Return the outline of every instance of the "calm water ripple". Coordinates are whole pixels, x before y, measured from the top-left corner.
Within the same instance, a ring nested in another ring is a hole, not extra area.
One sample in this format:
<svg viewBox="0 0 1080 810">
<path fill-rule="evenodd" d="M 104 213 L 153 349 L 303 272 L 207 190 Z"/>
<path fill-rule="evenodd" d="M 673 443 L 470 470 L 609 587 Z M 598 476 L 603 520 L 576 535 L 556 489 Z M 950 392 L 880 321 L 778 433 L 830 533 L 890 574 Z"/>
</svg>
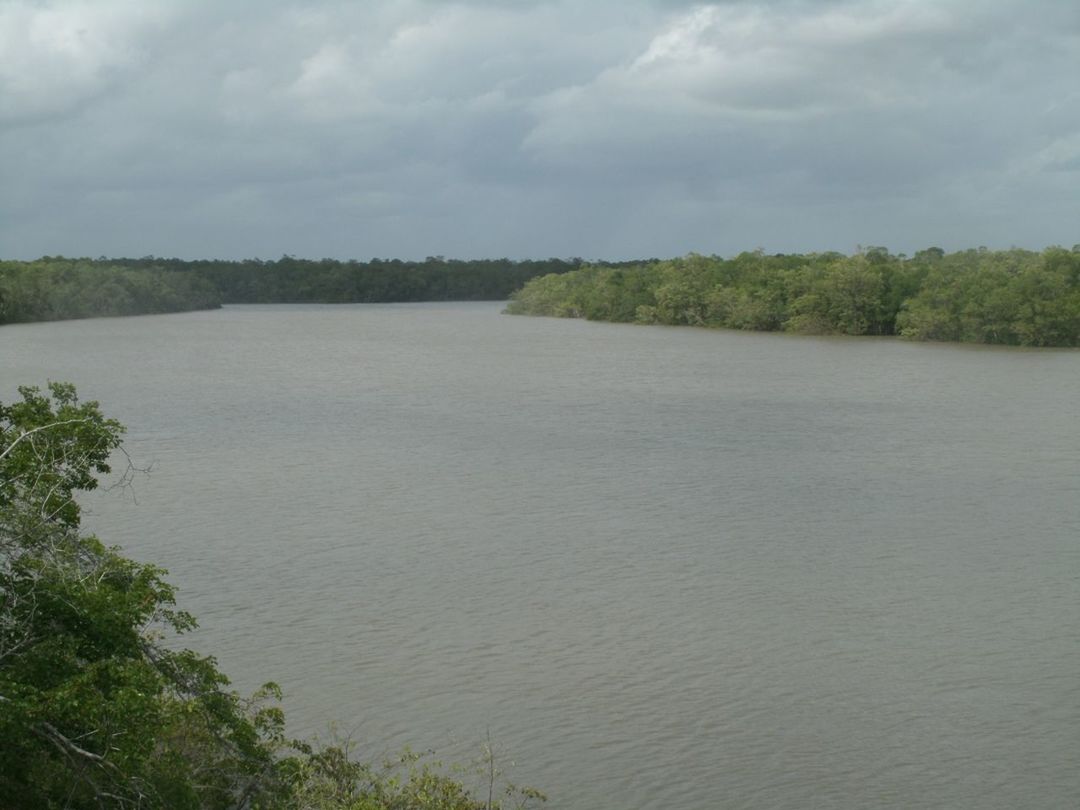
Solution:
<svg viewBox="0 0 1080 810">
<path fill-rule="evenodd" d="M 231 307 L 218 312 L 4 327 L 0 332 L 0 399 L 11 400 L 19 383 L 68 379 L 129 427 L 128 450 L 154 470 L 130 495 L 101 493 L 90 500 L 90 526 L 135 556 L 165 565 L 203 628 L 187 642 L 216 654 L 242 690 L 271 677 L 283 684 L 296 732 L 317 732 L 334 722 L 382 754 L 406 743 L 469 760 L 489 728 L 513 780 L 547 788 L 553 808 L 1065 808 L 1080 800 L 1080 352 L 999 350 L 866 339 L 823 339 L 505 317 L 495 304 Z"/>
</svg>

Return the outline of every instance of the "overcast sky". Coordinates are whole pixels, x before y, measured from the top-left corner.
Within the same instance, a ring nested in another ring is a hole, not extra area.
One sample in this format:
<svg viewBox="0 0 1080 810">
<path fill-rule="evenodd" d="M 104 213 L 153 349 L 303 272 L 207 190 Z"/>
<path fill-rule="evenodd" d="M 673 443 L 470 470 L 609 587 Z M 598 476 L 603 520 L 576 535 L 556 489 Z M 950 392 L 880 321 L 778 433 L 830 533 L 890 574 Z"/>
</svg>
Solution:
<svg viewBox="0 0 1080 810">
<path fill-rule="evenodd" d="M 908 253 L 923 247 L 1039 247 L 1080 242 L 1080 2 L 1076 0 L 768 0 L 704 4 L 657 0 L 280 2 L 276 0 L 0 0 L 0 257 L 72 256 L 299 257 L 664 257 L 688 253 L 799 252 L 877 245 Z"/>
</svg>

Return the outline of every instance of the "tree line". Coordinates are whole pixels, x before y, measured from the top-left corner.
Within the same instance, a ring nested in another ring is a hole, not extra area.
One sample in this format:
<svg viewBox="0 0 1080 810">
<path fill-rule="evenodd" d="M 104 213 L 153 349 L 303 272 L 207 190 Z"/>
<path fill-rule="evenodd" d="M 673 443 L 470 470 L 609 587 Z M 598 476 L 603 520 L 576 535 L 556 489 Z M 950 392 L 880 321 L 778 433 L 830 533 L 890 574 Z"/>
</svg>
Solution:
<svg viewBox="0 0 1080 810">
<path fill-rule="evenodd" d="M 462 300 L 505 300 L 515 290 L 534 277 L 576 269 L 584 264 L 582 259 L 513 260 L 507 259 L 455 260 L 438 256 L 419 261 L 374 258 L 369 261 L 323 259 L 313 260 L 285 256 L 271 261 L 252 259 L 243 261 L 158 259 L 153 258 L 112 260 L 119 266 L 138 268 L 161 268 L 169 271 L 193 274 L 211 283 L 226 303 L 369 303 Z"/>
<path fill-rule="evenodd" d="M 457 300 L 503 300 L 530 279 L 549 274 L 566 272 L 583 266 L 582 259 L 513 260 L 501 259 L 464 261 L 434 257 L 419 262 L 375 258 L 369 261 L 309 260 L 286 256 L 269 262 L 257 259 L 238 261 L 165 259 L 151 256 L 135 259 L 75 259 L 47 256 L 32 262 L 0 261 L 0 324 L 46 320 L 155 313 L 215 308 L 224 303 L 358 303 Z"/>
<path fill-rule="evenodd" d="M 0 261 L 0 324 L 106 316 L 122 316 L 216 308 L 221 305 L 221 295 L 209 281 L 195 274 L 171 272 L 158 267 L 125 267 L 105 262 L 47 257 L 33 262 Z"/>
<path fill-rule="evenodd" d="M 885 248 L 871 247 L 850 255 L 831 253 L 765 255 L 762 251 L 746 252 L 730 259 L 697 255 L 618 268 L 589 265 L 569 273 L 537 277 L 512 296 L 507 312 L 514 313 L 655 324 L 707 326 L 811 334 L 896 335 L 909 339 L 1031 346 L 1080 346 L 1080 247 L 1052 247 L 1042 251 L 973 249 L 947 254 L 938 247 L 920 251 L 911 257 L 890 254 Z"/>
<path fill-rule="evenodd" d="M 178 648 L 173 637 L 195 627 L 195 618 L 175 606 L 175 592 L 161 568 L 129 559 L 118 549 L 82 532 L 77 492 L 94 489 L 115 462 L 128 463 L 121 444 L 124 427 L 103 415 L 97 403 L 80 401 L 72 385 L 53 382 L 45 393 L 37 387 L 20 387 L 21 400 L 0 405 L 0 807 L 25 810 L 102 810 L 107 807 L 152 810 L 508 810 L 544 800 L 538 791 L 502 783 L 490 745 L 472 780 L 408 752 L 387 761 L 367 761 L 349 741 L 326 744 L 287 738 L 278 688 L 271 682 L 246 699 L 233 691 L 214 658 Z"/>
<path fill-rule="evenodd" d="M 287 256 L 271 261 L 180 260 L 149 256 L 137 259 L 71 259 L 48 256 L 32 262 L 0 261 L 0 323 L 218 308 L 223 303 L 349 303 L 511 299 L 510 313 L 565 316 L 612 321 L 706 326 L 815 334 L 896 335 L 911 339 L 1040 346 L 1080 346 L 1080 245 L 1070 250 L 1055 246 L 1042 251 L 973 249 L 948 254 L 936 247 L 906 257 L 875 246 L 847 256 L 836 252 L 766 255 L 760 250 L 729 258 L 695 255 L 667 260 L 586 263 L 577 258 L 518 261 L 503 259 L 462 261 L 433 256 L 419 262 L 376 258 L 369 261 L 309 260 Z"/>
</svg>

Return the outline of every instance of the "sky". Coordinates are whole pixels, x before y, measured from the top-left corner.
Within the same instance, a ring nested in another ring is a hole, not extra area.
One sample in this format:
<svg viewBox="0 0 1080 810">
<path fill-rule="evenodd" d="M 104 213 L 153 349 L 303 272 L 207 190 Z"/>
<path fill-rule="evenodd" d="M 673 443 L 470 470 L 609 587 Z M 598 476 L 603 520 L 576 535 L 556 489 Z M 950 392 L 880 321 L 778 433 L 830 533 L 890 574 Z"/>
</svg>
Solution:
<svg viewBox="0 0 1080 810">
<path fill-rule="evenodd" d="M 931 245 L 946 249 L 1069 246 L 1080 242 L 1080 3 L 1075 0 L 748 0 L 701 4 L 664 0 L 370 0 L 347 2 L 264 0 L 0 0 L 0 258 L 31 259 L 42 255 L 273 259 L 285 254 L 309 258 L 648 258 L 703 253 L 844 251 L 877 245 L 908 254 Z"/>
</svg>

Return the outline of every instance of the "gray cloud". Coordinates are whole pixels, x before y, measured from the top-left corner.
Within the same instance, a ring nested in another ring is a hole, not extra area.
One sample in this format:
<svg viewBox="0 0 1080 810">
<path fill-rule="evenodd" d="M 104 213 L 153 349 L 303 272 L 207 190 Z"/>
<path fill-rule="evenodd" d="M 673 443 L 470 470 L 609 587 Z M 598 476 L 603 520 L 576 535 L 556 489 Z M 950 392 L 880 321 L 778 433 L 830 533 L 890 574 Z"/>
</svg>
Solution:
<svg viewBox="0 0 1080 810">
<path fill-rule="evenodd" d="M 859 242 L 910 251 L 934 243 L 944 247 L 1073 244 L 1080 207 L 1075 189 L 1080 173 L 1080 7 L 1051 0 L 847 2 L 468 2 L 137 2 L 133 0 L 9 2 L 0 11 L 0 243 L 6 256 L 68 255 L 303 256 L 658 256 L 700 251 L 852 249 Z"/>
</svg>

